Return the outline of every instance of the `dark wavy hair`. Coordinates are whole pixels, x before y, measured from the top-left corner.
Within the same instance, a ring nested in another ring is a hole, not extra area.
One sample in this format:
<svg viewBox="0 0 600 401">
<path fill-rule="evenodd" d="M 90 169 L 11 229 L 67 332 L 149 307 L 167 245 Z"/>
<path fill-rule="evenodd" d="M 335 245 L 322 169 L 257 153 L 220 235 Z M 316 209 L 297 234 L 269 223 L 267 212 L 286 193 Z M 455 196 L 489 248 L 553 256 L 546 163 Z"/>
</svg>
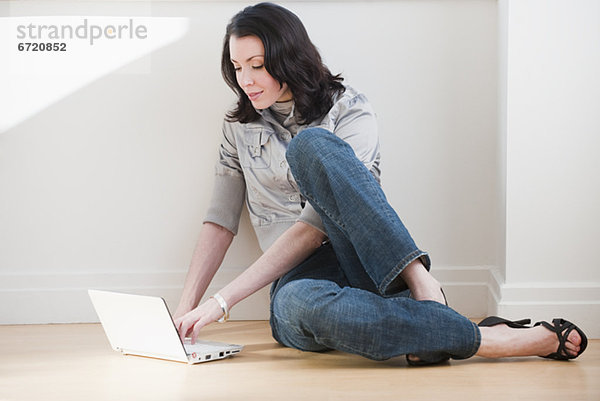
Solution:
<svg viewBox="0 0 600 401">
<path fill-rule="evenodd" d="M 223 78 L 228 85 L 238 96 L 237 107 L 227 113 L 226 117 L 228 121 L 251 122 L 260 118 L 247 96 L 237 82 L 236 73 L 230 59 L 229 41 L 231 36 L 242 37 L 253 35 L 260 39 L 265 49 L 264 66 L 269 74 L 282 85 L 286 83 L 291 91 L 295 102 L 295 109 L 299 114 L 298 123 L 307 124 L 324 116 L 332 108 L 334 96 L 345 91 L 340 74 L 334 76 L 324 64 L 317 49 L 311 41 L 302 22 L 295 14 L 281 6 L 266 2 L 247 7 L 234 16 L 227 27 L 224 39 L 221 66 Z"/>
</svg>

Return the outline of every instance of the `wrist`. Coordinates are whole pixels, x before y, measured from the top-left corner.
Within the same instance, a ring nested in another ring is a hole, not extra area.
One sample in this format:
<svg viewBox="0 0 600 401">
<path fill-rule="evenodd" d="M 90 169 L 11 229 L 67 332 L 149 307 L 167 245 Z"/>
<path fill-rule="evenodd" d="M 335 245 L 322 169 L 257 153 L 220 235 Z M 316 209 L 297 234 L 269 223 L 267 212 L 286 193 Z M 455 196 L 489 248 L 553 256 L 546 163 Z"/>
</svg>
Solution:
<svg viewBox="0 0 600 401">
<path fill-rule="evenodd" d="M 198 304 L 198 302 L 194 299 L 186 299 L 182 297 L 179 302 L 178 309 L 184 309 L 188 311 L 194 309 Z"/>
<path fill-rule="evenodd" d="M 223 323 L 227 321 L 229 318 L 229 307 L 225 299 L 218 293 L 215 293 L 211 298 L 215 300 L 217 302 L 223 313 L 223 314 L 221 318 L 217 320 L 219 323 Z"/>
</svg>

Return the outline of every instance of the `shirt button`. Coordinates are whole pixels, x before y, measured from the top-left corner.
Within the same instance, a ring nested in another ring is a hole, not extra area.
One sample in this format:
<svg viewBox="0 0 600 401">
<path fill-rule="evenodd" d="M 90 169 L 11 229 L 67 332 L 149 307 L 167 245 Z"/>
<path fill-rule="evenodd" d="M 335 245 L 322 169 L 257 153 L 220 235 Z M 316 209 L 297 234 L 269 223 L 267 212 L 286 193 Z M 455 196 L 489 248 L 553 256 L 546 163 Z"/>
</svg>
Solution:
<svg viewBox="0 0 600 401">
<path fill-rule="evenodd" d="M 282 167 L 282 168 L 286 166 L 286 161 L 284 160 L 283 159 L 280 163 L 280 167 Z"/>
</svg>

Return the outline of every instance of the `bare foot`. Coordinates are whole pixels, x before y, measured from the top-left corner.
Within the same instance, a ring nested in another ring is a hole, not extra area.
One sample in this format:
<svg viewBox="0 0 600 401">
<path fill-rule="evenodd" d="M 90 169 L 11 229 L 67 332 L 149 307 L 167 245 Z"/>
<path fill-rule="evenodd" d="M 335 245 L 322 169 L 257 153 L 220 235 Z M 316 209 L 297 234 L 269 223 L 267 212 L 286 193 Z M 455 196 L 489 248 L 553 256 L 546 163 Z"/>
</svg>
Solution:
<svg viewBox="0 0 600 401">
<path fill-rule="evenodd" d="M 525 329 L 519 328 L 511 328 L 504 324 L 500 324 L 490 327 L 481 327 L 480 330 L 482 338 L 480 347 L 476 355 L 484 357 L 493 358 L 523 356 L 545 356 L 557 351 L 559 344 L 557 335 L 544 327 L 540 326 Z M 565 348 L 570 356 L 574 356 L 578 354 L 583 339 L 575 329 L 569 335 L 565 344 Z"/>
<path fill-rule="evenodd" d="M 406 282 L 411 292 L 412 297 L 416 300 L 420 301 L 427 300 L 434 301 L 445 305 L 446 301 L 441 289 L 441 285 L 426 269 L 419 259 L 417 259 L 411 263 L 404 269 L 400 275 L 402 279 Z"/>
</svg>

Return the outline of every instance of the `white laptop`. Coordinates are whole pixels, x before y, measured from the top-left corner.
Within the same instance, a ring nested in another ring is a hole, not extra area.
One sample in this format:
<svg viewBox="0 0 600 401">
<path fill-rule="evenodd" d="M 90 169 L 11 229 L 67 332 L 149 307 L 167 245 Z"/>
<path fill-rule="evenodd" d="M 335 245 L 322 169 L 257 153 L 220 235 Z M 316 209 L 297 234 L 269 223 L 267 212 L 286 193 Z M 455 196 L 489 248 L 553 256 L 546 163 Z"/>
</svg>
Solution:
<svg viewBox="0 0 600 401">
<path fill-rule="evenodd" d="M 243 347 L 239 345 L 208 341 L 197 340 L 195 344 L 191 344 L 190 338 L 182 343 L 167 306 L 163 298 L 158 297 L 135 295 L 96 290 L 89 290 L 88 292 L 112 348 L 126 355 L 136 355 L 185 362 L 192 364 L 225 358 L 240 352 Z"/>
</svg>

